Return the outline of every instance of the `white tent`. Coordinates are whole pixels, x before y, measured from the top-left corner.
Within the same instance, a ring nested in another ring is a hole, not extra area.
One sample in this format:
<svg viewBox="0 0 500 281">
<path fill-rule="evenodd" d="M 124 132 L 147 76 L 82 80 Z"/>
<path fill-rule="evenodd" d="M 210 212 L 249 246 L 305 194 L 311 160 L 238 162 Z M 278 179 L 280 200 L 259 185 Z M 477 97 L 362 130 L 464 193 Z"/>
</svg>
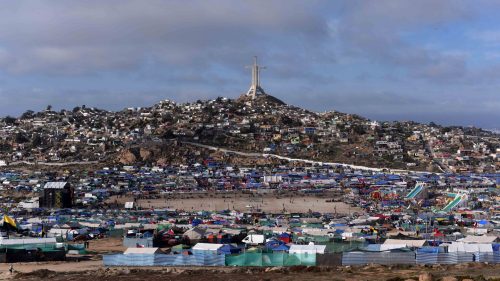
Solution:
<svg viewBox="0 0 500 281">
<path fill-rule="evenodd" d="M 451 242 L 453 243 L 448 246 L 448 252 L 462 252 L 475 253 L 479 252 L 484 253 L 489 253 L 493 252 L 492 244 L 482 244 L 474 243 L 476 244 L 457 242 Z"/>
<path fill-rule="evenodd" d="M 297 253 L 298 254 L 302 254 L 306 253 L 311 254 L 324 254 L 326 247 L 326 245 L 291 245 L 289 252 L 291 254 Z"/>
<path fill-rule="evenodd" d="M 192 251 L 195 252 L 208 252 L 217 253 L 218 250 L 223 246 L 225 245 L 221 244 L 203 243 L 197 243 L 196 245 L 192 247 Z"/>
<path fill-rule="evenodd" d="M 459 242 L 470 243 L 492 243 L 496 241 L 498 239 L 497 236 L 487 236 L 485 235 L 479 236 L 470 235 L 466 237 L 458 240 Z"/>
</svg>

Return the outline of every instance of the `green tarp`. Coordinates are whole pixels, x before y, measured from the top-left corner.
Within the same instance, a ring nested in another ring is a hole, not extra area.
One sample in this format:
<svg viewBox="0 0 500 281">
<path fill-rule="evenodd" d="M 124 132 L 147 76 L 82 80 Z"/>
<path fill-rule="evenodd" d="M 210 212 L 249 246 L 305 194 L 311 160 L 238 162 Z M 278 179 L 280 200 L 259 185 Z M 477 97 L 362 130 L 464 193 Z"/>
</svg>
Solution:
<svg viewBox="0 0 500 281">
<path fill-rule="evenodd" d="M 254 266 L 258 267 L 279 266 L 294 266 L 301 265 L 312 266 L 316 265 L 316 254 L 299 254 L 277 253 L 242 253 L 244 254 L 232 255 L 226 255 L 226 265 L 231 266 Z"/>
</svg>

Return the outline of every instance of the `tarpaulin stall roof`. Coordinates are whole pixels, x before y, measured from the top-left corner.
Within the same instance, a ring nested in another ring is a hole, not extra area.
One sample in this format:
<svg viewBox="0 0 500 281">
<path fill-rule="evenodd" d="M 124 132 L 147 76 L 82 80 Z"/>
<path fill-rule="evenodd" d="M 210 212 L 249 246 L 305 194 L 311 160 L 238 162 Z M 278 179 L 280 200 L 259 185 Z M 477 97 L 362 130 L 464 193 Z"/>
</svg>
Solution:
<svg viewBox="0 0 500 281">
<path fill-rule="evenodd" d="M 425 244 L 426 240 L 408 240 L 392 239 L 388 239 L 383 243 L 386 245 L 402 245 L 408 247 L 419 248 L 423 246 Z"/>
<path fill-rule="evenodd" d="M 467 243 L 491 243 L 495 242 L 498 238 L 497 236 L 489 236 L 485 235 L 479 236 L 470 235 L 466 237 L 458 240 L 456 241 Z"/>
<path fill-rule="evenodd" d="M 361 248 L 361 250 L 369 252 L 382 252 L 394 250 L 399 250 L 408 248 L 405 246 L 407 245 L 399 244 L 370 244 L 365 247 Z"/>
<path fill-rule="evenodd" d="M 224 246 L 223 244 L 202 243 L 197 243 L 196 245 L 192 247 L 192 251 L 195 252 L 211 252 L 216 253 L 218 252 L 220 248 Z"/>
<path fill-rule="evenodd" d="M 155 254 L 160 252 L 159 248 L 127 248 L 127 250 L 123 253 L 124 255 L 137 254 Z"/>
<path fill-rule="evenodd" d="M 466 252 L 470 253 L 487 252 L 493 252 L 493 248 L 492 244 L 481 244 L 477 243 L 473 244 L 458 242 L 452 242 L 448 247 L 448 252 Z"/>
<path fill-rule="evenodd" d="M 325 253 L 326 245 L 291 245 L 289 252 L 291 254 L 323 254 Z"/>
</svg>

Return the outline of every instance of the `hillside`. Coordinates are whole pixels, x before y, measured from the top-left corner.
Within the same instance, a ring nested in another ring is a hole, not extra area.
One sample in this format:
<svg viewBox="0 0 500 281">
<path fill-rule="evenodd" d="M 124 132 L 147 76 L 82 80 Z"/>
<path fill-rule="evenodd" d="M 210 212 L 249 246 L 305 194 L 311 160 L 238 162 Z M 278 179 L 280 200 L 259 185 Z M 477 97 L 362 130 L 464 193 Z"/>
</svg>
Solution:
<svg viewBox="0 0 500 281">
<path fill-rule="evenodd" d="M 210 153 L 202 153 L 199 148 L 182 146 L 182 142 L 192 142 L 250 152 L 264 152 L 290 157 L 355 164 L 373 167 L 401 168 L 425 171 L 476 172 L 493 172 L 499 170 L 500 137 L 490 132 L 475 128 L 444 127 L 433 124 L 426 125 L 413 122 L 377 122 L 355 115 L 336 112 L 317 113 L 289 105 L 270 95 L 259 95 L 255 100 L 244 95 L 236 99 L 219 98 L 212 100 L 178 104 L 167 99 L 147 108 L 130 108 L 115 112 L 82 106 L 69 110 L 53 111 L 50 107 L 40 112 L 27 111 L 18 118 L 6 117 L 0 120 L 0 160 L 9 163 L 16 163 L 20 161 L 37 162 L 97 161 L 108 162 L 162 164 L 201 161 L 205 157 L 212 157 Z"/>
</svg>

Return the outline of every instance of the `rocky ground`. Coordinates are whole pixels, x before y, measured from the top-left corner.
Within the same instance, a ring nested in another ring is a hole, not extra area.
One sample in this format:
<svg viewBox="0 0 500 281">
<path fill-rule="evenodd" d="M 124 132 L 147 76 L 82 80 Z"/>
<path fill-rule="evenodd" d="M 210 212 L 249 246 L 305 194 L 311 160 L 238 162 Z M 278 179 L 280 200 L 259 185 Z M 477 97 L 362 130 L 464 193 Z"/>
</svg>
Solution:
<svg viewBox="0 0 500 281">
<path fill-rule="evenodd" d="M 85 261 L 85 262 L 38 264 L 15 264 L 16 272 L 12 275 L 8 273 L 8 265 L 0 265 L 1 280 L 13 279 L 22 280 L 90 280 L 97 278 L 101 280 L 171 280 L 180 281 L 203 280 L 296 280 L 408 280 L 430 281 L 437 280 L 449 281 L 458 280 L 462 281 L 469 280 L 500 280 L 500 265 L 491 265 L 474 263 L 445 266 L 419 266 L 391 267 L 374 265 L 359 267 L 307 267 L 303 266 L 283 268 L 282 267 L 266 268 L 216 267 L 217 268 L 185 267 L 137 268 L 131 267 L 127 268 L 119 267 L 105 268 L 96 261 Z"/>
</svg>

